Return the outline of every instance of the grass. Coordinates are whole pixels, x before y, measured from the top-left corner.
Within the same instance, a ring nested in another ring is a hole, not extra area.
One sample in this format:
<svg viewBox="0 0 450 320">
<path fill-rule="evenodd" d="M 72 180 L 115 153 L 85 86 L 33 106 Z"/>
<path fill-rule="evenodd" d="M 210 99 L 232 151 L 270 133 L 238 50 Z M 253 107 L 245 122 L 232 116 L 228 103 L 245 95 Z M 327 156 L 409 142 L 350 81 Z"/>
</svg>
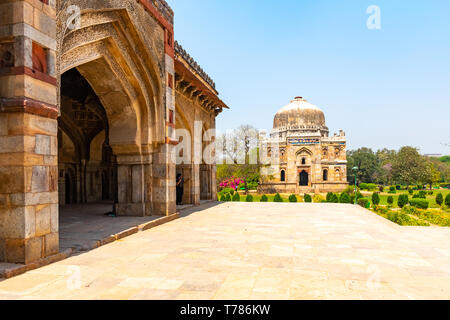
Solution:
<svg viewBox="0 0 450 320">
<path fill-rule="evenodd" d="M 385 193 L 385 192 L 380 194 L 380 205 L 384 205 L 386 206 L 388 205 L 387 200 L 389 196 L 393 196 L 394 200 L 393 208 L 398 208 L 397 204 L 398 200 L 398 197 L 402 194 L 408 194 L 408 195 L 411 200 L 412 196 L 407 191 L 403 190 L 401 190 L 394 194 Z M 433 190 L 435 194 L 431 195 L 427 195 L 427 200 L 428 200 L 430 204 L 430 208 L 440 208 L 437 204 L 435 200 L 438 193 L 442 193 L 445 200 L 446 194 L 450 194 L 450 190 L 448 189 L 442 189 L 440 190 Z M 362 193 L 365 197 L 371 201 L 371 198 L 372 192 L 363 191 Z M 430 190 L 426 190 L 427 193 Z M 415 193 L 417 192 L 419 191 L 415 191 Z"/>
</svg>

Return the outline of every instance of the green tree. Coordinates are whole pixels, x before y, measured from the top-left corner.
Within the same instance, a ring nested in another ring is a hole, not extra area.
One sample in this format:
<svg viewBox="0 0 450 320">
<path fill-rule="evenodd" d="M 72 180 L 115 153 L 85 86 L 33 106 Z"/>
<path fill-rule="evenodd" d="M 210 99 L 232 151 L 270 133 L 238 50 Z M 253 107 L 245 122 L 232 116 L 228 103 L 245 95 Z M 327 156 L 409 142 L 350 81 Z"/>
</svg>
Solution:
<svg viewBox="0 0 450 320">
<path fill-rule="evenodd" d="M 431 190 L 434 183 L 439 183 L 441 180 L 441 174 L 436 167 L 432 162 L 428 162 L 427 165 L 427 170 L 425 173 L 425 182 L 430 186 L 430 190 Z"/>
<path fill-rule="evenodd" d="M 394 178 L 397 182 L 406 184 L 407 185 L 411 185 L 426 180 L 427 168 L 426 162 L 422 156 L 421 156 L 416 148 L 410 147 L 402 147 L 399 151 L 392 164 L 392 171 Z"/>
<path fill-rule="evenodd" d="M 355 151 L 349 151 L 347 154 L 347 165 L 348 181 L 354 181 L 354 174 L 352 168 L 356 166 L 356 167 L 360 168 L 357 173 L 358 182 L 368 183 L 372 183 L 374 180 L 374 176 L 377 171 L 379 171 L 379 163 L 376 155 L 371 149 L 363 147 Z"/>
</svg>

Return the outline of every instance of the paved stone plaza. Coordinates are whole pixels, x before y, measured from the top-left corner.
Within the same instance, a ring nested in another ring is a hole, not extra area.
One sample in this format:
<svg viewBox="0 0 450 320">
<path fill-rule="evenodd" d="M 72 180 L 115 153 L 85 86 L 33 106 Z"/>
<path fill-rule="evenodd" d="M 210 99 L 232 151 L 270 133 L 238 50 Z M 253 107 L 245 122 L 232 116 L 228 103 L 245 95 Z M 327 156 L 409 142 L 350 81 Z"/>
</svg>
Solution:
<svg viewBox="0 0 450 320">
<path fill-rule="evenodd" d="M 205 205 L 184 211 L 182 218 L 153 229 L 136 234 L 116 242 L 25 274 L 0 282 L 0 299 L 6 299 L 385 299 L 450 299 L 450 228 L 420 228 L 400 227 L 366 210 L 349 205 L 325 204 L 226 203 Z"/>
</svg>

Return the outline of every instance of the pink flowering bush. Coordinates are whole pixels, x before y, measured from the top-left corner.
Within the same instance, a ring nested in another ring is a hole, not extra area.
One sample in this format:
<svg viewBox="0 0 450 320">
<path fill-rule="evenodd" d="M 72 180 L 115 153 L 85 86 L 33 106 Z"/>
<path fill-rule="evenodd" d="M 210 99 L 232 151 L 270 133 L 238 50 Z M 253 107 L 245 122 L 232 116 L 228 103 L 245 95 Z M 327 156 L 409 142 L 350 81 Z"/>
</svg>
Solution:
<svg viewBox="0 0 450 320">
<path fill-rule="evenodd" d="M 245 183 L 243 179 L 239 178 L 232 177 L 224 180 L 219 184 L 219 188 L 221 189 L 230 188 L 234 190 L 235 190 L 241 185 Z"/>
</svg>

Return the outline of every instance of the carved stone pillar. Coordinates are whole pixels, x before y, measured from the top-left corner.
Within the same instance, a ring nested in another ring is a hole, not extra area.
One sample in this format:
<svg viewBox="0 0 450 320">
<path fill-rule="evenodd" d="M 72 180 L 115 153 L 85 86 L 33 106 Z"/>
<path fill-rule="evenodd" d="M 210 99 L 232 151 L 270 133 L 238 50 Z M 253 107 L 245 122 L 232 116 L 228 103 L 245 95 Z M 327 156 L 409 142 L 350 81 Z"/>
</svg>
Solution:
<svg viewBox="0 0 450 320">
<path fill-rule="evenodd" d="M 50 6 L 40 1 L 1 1 L 0 6 L 1 17 L 0 28 L 4 31 L 0 36 L 0 162 L 0 262 L 19 263 L 27 264 L 59 252 L 58 224 L 58 193 L 57 124 L 58 109 L 56 105 L 57 95 L 55 68 L 56 33 L 54 0 Z"/>
<path fill-rule="evenodd" d="M 146 207 L 145 186 L 145 179 L 146 167 L 148 164 L 144 163 L 141 155 L 126 155 L 126 156 L 117 156 L 118 168 L 117 182 L 118 186 L 118 201 L 115 205 L 115 211 L 118 216 L 145 216 L 147 213 Z"/>
</svg>

